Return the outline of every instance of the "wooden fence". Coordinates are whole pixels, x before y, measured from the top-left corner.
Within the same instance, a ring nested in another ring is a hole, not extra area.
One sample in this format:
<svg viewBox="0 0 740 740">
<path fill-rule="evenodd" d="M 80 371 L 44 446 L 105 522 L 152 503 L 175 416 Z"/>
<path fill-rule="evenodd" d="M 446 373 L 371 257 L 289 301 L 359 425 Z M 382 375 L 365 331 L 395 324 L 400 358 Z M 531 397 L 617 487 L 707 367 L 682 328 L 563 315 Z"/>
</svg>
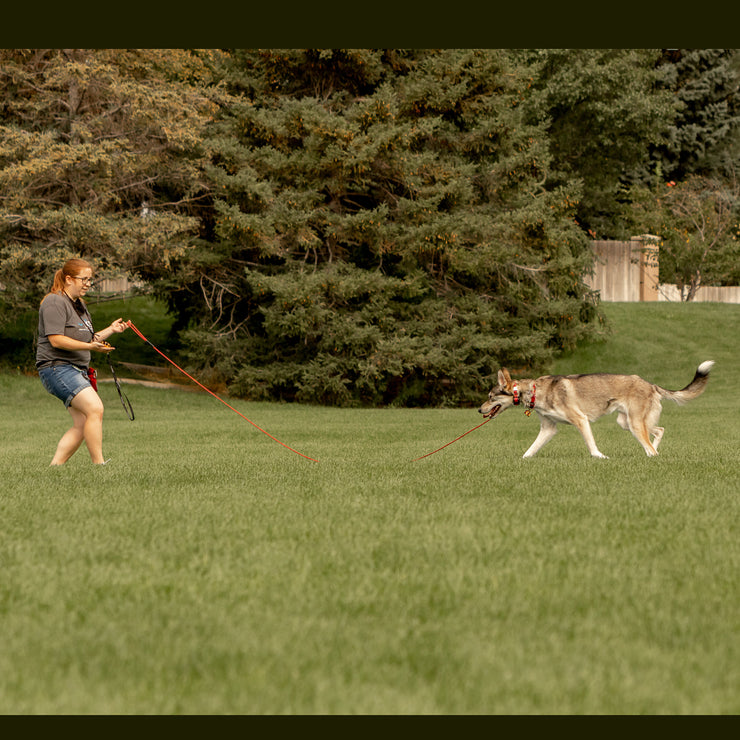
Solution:
<svg viewBox="0 0 740 740">
<path fill-rule="evenodd" d="M 694 302 L 715 302 L 740 304 L 740 286 L 700 286 L 696 294 L 693 299 Z M 659 289 L 659 301 L 681 301 L 680 291 L 678 290 L 677 286 L 669 284 L 660 284 Z"/>
<path fill-rule="evenodd" d="M 609 302 L 681 301 L 680 293 L 675 285 L 659 283 L 659 238 L 650 235 L 646 235 L 627 241 L 593 241 L 593 248 L 595 256 L 594 272 L 585 282 L 593 289 L 599 291 L 602 301 Z M 699 302 L 711 302 L 740 303 L 740 287 L 725 287 L 701 286 L 693 300 Z"/>
<path fill-rule="evenodd" d="M 143 283 L 131 280 L 126 276 L 119 277 L 96 279 L 95 288 L 95 293 L 102 296 L 103 295 L 120 294 L 125 295 L 129 293 L 136 287 L 141 287 Z"/>
<path fill-rule="evenodd" d="M 659 265 L 659 248 L 656 239 L 645 237 L 640 237 L 627 241 L 593 241 L 593 247 L 595 258 L 594 273 L 586 282 L 591 288 L 600 292 L 602 300 L 617 302 L 657 301 L 659 297 L 658 269 Z"/>
</svg>

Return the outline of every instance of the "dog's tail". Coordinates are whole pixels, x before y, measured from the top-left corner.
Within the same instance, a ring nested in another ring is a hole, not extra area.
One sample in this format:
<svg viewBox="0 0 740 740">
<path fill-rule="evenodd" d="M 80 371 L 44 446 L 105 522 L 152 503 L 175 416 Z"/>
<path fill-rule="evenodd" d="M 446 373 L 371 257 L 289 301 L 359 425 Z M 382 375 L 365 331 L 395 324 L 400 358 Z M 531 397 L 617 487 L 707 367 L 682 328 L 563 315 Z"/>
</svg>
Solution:
<svg viewBox="0 0 740 740">
<path fill-rule="evenodd" d="M 658 387 L 658 389 L 662 397 L 672 400 L 681 405 L 698 397 L 704 391 L 709 379 L 709 374 L 714 364 L 714 361 L 705 361 L 698 366 L 694 378 L 686 387 L 681 390 L 675 391 L 668 390 Z"/>
</svg>

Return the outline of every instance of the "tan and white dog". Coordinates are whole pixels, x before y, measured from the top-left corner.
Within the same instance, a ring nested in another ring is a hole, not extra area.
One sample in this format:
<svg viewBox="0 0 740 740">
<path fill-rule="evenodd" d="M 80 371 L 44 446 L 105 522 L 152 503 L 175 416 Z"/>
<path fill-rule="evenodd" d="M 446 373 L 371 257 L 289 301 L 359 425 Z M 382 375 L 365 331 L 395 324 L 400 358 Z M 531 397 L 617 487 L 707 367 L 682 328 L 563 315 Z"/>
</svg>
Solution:
<svg viewBox="0 0 740 740">
<path fill-rule="evenodd" d="M 599 458 L 607 458 L 597 448 L 589 422 L 616 411 L 619 426 L 630 431 L 642 446 L 648 456 L 655 456 L 664 431 L 658 424 L 662 399 L 670 399 L 681 405 L 699 396 L 705 389 L 714 361 L 706 361 L 700 364 L 692 381 L 683 390 L 671 391 L 649 382 L 636 375 L 604 374 L 600 373 L 564 376 L 548 375 L 533 379 L 512 380 L 505 367 L 498 372 L 498 387 L 492 389 L 486 402 L 480 407 L 479 412 L 488 418 L 493 418 L 508 408 L 519 405 L 523 406 L 528 416 L 532 409 L 540 416 L 540 431 L 535 441 L 524 454 L 524 458 L 533 457 L 555 434 L 559 423 L 574 425 L 580 432 L 592 456 Z"/>
</svg>

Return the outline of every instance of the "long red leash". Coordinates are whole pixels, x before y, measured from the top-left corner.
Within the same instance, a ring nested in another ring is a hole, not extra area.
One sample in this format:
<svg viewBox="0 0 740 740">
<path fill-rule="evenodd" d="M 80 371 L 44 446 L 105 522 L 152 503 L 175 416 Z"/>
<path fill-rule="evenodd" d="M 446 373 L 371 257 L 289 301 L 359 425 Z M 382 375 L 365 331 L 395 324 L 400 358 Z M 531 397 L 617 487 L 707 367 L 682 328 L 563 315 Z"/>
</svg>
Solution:
<svg viewBox="0 0 740 740">
<path fill-rule="evenodd" d="M 304 458 L 317 463 L 319 461 L 300 452 L 299 452 L 281 441 L 260 427 L 197 380 L 180 367 L 162 352 L 146 338 L 140 330 L 134 325 L 132 321 L 128 321 L 127 324 L 141 339 L 152 347 L 155 351 L 192 381 L 261 432 L 287 449 Z"/>
<path fill-rule="evenodd" d="M 434 451 L 426 454 L 419 457 L 411 461 L 414 462 L 420 460 L 429 456 L 436 453 L 452 444 L 473 431 L 474 431 L 490 421 L 492 417 L 486 419 L 480 424 L 469 430 L 463 434 Z"/>
</svg>

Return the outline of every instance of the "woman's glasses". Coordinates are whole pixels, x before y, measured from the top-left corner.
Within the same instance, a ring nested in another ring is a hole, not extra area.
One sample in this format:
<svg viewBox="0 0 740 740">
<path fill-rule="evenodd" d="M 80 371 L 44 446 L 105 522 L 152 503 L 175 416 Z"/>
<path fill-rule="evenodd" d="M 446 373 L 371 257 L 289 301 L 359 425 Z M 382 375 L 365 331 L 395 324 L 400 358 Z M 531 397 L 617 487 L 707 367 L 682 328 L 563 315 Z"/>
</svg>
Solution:
<svg viewBox="0 0 740 740">
<path fill-rule="evenodd" d="M 93 286 L 94 284 L 92 278 L 88 277 L 86 277 L 70 276 L 74 279 L 79 280 L 84 284 L 88 285 L 89 286 Z"/>
</svg>

